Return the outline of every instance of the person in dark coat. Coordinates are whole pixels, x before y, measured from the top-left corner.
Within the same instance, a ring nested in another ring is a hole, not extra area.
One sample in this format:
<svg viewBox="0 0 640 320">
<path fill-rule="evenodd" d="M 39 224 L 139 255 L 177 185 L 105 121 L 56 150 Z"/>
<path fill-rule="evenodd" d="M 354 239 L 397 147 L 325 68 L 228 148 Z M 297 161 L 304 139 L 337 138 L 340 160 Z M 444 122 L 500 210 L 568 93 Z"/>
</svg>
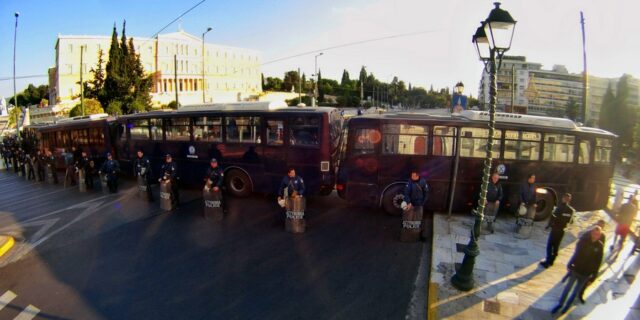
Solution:
<svg viewBox="0 0 640 320">
<path fill-rule="evenodd" d="M 292 198 L 297 197 L 301 197 L 305 195 L 305 186 L 302 177 L 296 175 L 295 168 L 289 168 L 287 175 L 282 180 L 280 184 L 278 192 L 279 200 L 284 199 L 286 190 L 287 196 Z"/>
<path fill-rule="evenodd" d="M 105 174 L 107 178 L 107 183 L 110 193 L 116 193 L 118 188 L 118 175 L 120 168 L 118 161 L 113 158 L 111 153 L 107 153 L 107 159 L 102 165 L 99 174 Z"/>
<path fill-rule="evenodd" d="M 552 309 L 551 313 L 556 314 L 559 310 L 563 314 L 567 312 L 576 297 L 582 289 L 587 281 L 593 281 L 597 276 L 604 254 L 604 245 L 602 241 L 602 230 L 599 226 L 595 226 L 589 234 L 591 236 L 580 239 L 577 245 L 573 256 L 567 266 L 569 272 L 569 276 L 567 282 L 557 306 Z"/>
<path fill-rule="evenodd" d="M 178 173 L 177 164 L 172 160 L 172 156 L 168 153 L 165 157 L 165 162 L 161 168 L 161 173 L 162 175 L 159 181 L 170 180 L 171 182 L 172 203 L 174 208 L 178 208 L 180 203 L 179 191 L 178 184 L 179 177 Z"/>
<path fill-rule="evenodd" d="M 213 158 L 210 161 L 210 166 L 207 170 L 205 177 L 205 181 L 208 189 L 209 187 L 214 192 L 220 192 L 220 196 L 221 206 L 225 212 L 226 210 L 226 203 L 224 198 L 224 194 L 222 192 L 222 188 L 224 181 L 224 171 L 219 165 L 217 159 Z"/>
<path fill-rule="evenodd" d="M 591 231 L 596 227 L 600 227 L 603 231 L 607 223 L 603 220 L 601 219 L 596 222 L 596 224 L 587 229 L 584 233 L 580 235 L 579 241 L 587 241 L 582 239 L 589 239 Z M 580 292 L 578 296 L 579 301 L 584 304 L 585 303 L 584 296 L 587 287 L 592 283 L 594 279 L 589 279 L 585 284 Z M 600 241 L 604 244 L 606 243 L 606 233 L 602 232 Z M 568 274 L 564 277 L 568 278 L 569 274 Z"/>
<path fill-rule="evenodd" d="M 88 190 L 94 189 L 93 188 L 94 183 L 93 180 L 93 169 L 91 166 L 91 160 L 85 151 L 82 151 L 80 157 L 76 166 L 77 170 L 82 170 L 84 171 L 85 181 L 85 185 Z"/>
<path fill-rule="evenodd" d="M 46 158 L 44 154 L 43 154 L 41 150 L 37 150 L 36 154 L 35 155 L 35 160 L 37 176 L 37 180 L 40 181 L 44 181 L 45 177 Z"/>
<path fill-rule="evenodd" d="M 491 176 L 491 181 L 488 183 L 485 206 L 486 205 L 484 218 L 487 223 L 487 228 L 490 233 L 494 233 L 493 223 L 495 222 L 496 216 L 500 206 L 500 202 L 503 197 L 503 191 L 502 186 L 499 181 L 500 177 L 498 173 L 494 172 Z"/>
<path fill-rule="evenodd" d="M 137 156 L 134 162 L 134 176 L 138 177 L 142 177 L 143 181 L 146 183 L 146 187 L 148 199 L 148 201 L 153 202 L 154 199 L 150 184 L 151 184 L 152 168 L 150 160 L 144 155 L 144 151 L 140 148 L 137 152 Z"/>
<path fill-rule="evenodd" d="M 425 179 L 419 176 L 418 170 L 413 170 L 411 173 L 410 179 L 405 186 L 403 196 L 404 194 L 404 201 L 409 208 L 416 206 L 424 206 L 428 199 L 429 188 L 427 183 Z"/>
<path fill-rule="evenodd" d="M 58 184 L 57 167 L 57 161 L 55 156 L 50 150 L 46 150 L 46 165 L 48 166 L 53 178 L 54 184 Z"/>
<path fill-rule="evenodd" d="M 520 217 L 523 219 L 518 219 L 519 226 L 526 225 L 533 225 L 533 220 L 535 217 L 537 205 L 536 202 L 536 189 L 537 187 L 535 183 L 536 179 L 535 174 L 530 174 L 528 177 L 526 182 L 521 185 L 519 193 L 519 199 L 521 204 L 524 204 L 526 211 L 525 215 Z"/>
<path fill-rule="evenodd" d="M 546 229 L 552 228 L 548 238 L 547 247 L 547 255 L 545 261 L 539 263 L 545 268 L 552 266 L 558 254 L 566 226 L 571 222 L 575 211 L 575 209 L 570 206 L 570 202 L 573 196 L 569 193 L 565 193 L 562 198 L 561 203 L 556 208 L 550 218 Z"/>
</svg>

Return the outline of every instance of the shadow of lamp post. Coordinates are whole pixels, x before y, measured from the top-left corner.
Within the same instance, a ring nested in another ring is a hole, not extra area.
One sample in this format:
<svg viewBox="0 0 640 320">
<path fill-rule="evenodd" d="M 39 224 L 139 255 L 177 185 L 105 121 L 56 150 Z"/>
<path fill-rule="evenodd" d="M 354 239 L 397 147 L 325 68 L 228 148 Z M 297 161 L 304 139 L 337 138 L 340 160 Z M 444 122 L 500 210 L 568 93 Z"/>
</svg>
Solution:
<svg viewBox="0 0 640 320">
<path fill-rule="evenodd" d="M 510 48 L 516 22 L 507 11 L 500 9 L 500 3 L 496 2 L 495 7 L 473 36 L 472 40 L 476 47 L 480 60 L 485 64 L 485 70 L 490 73 L 490 89 L 489 132 L 487 142 L 482 181 L 477 208 L 471 211 L 475 219 L 469 243 L 464 251 L 465 255 L 460 268 L 451 279 L 451 284 L 456 288 L 462 291 L 469 291 L 474 287 L 473 272 L 476 257 L 481 253 L 477 241 L 480 232 L 480 228 L 484 215 L 487 190 L 491 169 L 493 155 L 492 153 L 495 128 L 496 95 L 497 91 L 496 73 L 501 64 L 504 54 Z M 495 60 L 499 61 L 497 66 Z"/>
</svg>

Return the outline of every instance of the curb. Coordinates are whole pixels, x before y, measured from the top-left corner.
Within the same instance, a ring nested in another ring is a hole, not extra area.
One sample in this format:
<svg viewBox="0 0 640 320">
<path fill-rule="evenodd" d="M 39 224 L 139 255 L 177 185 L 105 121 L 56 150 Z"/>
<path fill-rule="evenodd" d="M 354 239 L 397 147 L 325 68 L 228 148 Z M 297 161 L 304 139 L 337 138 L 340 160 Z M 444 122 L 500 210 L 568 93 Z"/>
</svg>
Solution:
<svg viewBox="0 0 640 320">
<path fill-rule="evenodd" d="M 13 247 L 15 243 L 14 238 L 10 236 L 0 236 L 0 257 L 1 257 Z"/>
</svg>

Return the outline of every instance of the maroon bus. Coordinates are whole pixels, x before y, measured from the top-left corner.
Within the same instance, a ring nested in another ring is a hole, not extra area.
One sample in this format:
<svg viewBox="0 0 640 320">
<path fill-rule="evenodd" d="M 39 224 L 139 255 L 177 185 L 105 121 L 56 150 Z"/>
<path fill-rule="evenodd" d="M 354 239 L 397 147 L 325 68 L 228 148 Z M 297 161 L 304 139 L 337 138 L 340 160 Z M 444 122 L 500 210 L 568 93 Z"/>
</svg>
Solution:
<svg viewBox="0 0 640 320">
<path fill-rule="evenodd" d="M 470 211 L 477 201 L 488 135 L 488 113 L 480 111 L 465 111 L 459 115 L 441 116 L 413 113 L 370 115 L 351 118 L 345 128 L 346 144 L 342 151 L 336 186 L 339 195 L 352 203 L 377 205 L 392 214 L 399 214 L 403 187 L 407 180 L 411 169 L 418 169 L 431 187 L 427 209 L 435 211 L 451 210 L 458 212 Z M 502 206 L 513 211 L 518 207 L 518 189 L 530 173 L 536 174 L 538 206 L 536 219 L 541 220 L 548 216 L 563 192 L 573 193 L 573 205 L 578 210 L 591 210 L 604 208 L 608 200 L 613 169 L 613 152 L 616 136 L 604 130 L 577 126 L 572 120 L 515 114 L 497 113 L 492 170 L 499 173 L 505 193 Z"/>
</svg>

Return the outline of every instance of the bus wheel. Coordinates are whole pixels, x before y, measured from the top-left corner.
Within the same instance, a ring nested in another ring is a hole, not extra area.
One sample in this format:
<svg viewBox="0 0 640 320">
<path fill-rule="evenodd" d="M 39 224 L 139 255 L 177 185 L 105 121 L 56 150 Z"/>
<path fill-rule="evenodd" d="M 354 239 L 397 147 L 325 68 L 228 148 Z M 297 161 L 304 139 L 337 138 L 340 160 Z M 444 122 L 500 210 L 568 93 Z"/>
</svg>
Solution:
<svg viewBox="0 0 640 320">
<path fill-rule="evenodd" d="M 251 182 L 248 176 L 244 172 L 237 170 L 232 170 L 227 174 L 226 181 L 226 187 L 230 194 L 236 197 L 240 197 L 240 198 L 249 196 L 251 192 Z"/>
<path fill-rule="evenodd" d="M 547 193 L 538 193 L 537 198 L 536 205 L 537 203 L 536 214 L 534 220 L 537 221 L 542 221 L 548 218 L 551 214 L 556 203 L 556 198 L 553 191 L 549 190 L 550 189 L 545 189 Z"/>
<path fill-rule="evenodd" d="M 400 206 L 404 198 L 402 193 L 403 187 L 402 185 L 397 185 L 391 187 L 387 189 L 383 196 L 382 203 L 383 210 L 388 214 L 398 216 L 402 214 L 402 210 Z"/>
</svg>

